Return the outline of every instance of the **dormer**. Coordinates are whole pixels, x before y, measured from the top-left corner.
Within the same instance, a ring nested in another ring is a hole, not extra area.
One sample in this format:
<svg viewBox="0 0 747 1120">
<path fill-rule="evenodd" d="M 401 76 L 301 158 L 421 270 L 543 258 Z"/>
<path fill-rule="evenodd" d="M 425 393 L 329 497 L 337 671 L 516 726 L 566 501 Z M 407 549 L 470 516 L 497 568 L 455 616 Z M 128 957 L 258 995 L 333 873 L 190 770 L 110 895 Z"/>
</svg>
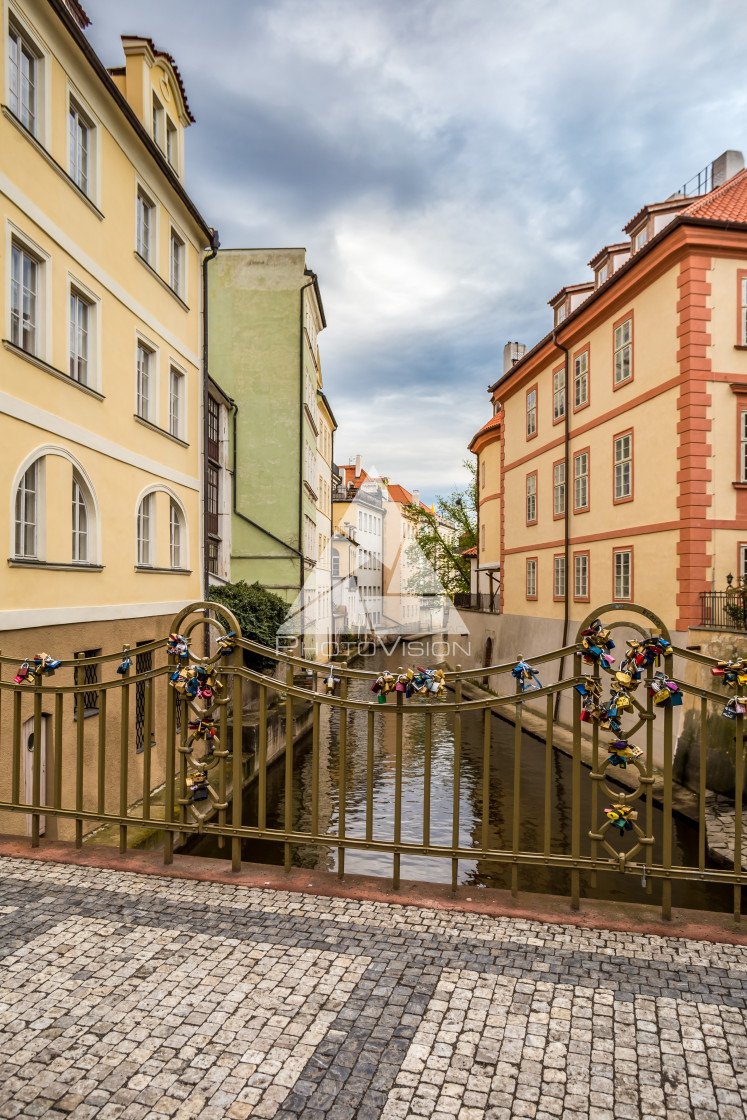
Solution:
<svg viewBox="0 0 747 1120">
<path fill-rule="evenodd" d="M 587 282 L 582 284 L 569 285 L 561 289 L 548 303 L 553 310 L 553 321 L 555 326 L 560 325 L 565 319 L 570 314 L 583 302 L 594 289 L 594 283 Z"/>
<path fill-rule="evenodd" d="M 594 289 L 601 287 L 630 255 L 630 242 L 624 242 L 606 246 L 589 262 L 589 267 L 594 271 Z"/>
<path fill-rule="evenodd" d="M 694 200 L 681 195 L 675 195 L 664 202 L 649 205 L 641 209 L 622 230 L 630 236 L 630 252 L 635 253 L 654 237 Z"/>
<path fill-rule="evenodd" d="M 189 108 L 182 80 L 173 58 L 165 52 L 158 50 L 150 39 L 133 36 L 122 36 L 122 43 L 126 61 L 125 66 L 110 70 L 111 76 L 176 175 L 184 180 L 183 143 L 184 129 L 195 121 Z"/>
</svg>

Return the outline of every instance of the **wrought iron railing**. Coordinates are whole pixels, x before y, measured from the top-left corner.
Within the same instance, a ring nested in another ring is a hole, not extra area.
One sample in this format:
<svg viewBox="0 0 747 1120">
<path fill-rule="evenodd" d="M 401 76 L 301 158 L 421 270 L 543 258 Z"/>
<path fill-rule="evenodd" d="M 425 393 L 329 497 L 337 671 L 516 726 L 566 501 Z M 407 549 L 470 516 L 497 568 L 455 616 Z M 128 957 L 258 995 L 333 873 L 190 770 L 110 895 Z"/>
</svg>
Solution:
<svg viewBox="0 0 747 1120">
<path fill-rule="evenodd" d="M 733 631 L 747 631 L 747 593 L 734 588 L 727 591 L 709 591 L 700 593 L 701 611 L 700 625 L 715 629 Z"/>
<path fill-rule="evenodd" d="M 345 850 L 365 849 L 391 857 L 393 887 L 399 888 L 402 855 L 436 857 L 450 862 L 453 887 L 461 860 L 509 868 L 512 893 L 518 892 L 523 870 L 538 867 L 568 875 L 571 907 L 578 908 L 583 888 L 601 872 L 639 877 L 650 893 L 652 880 L 660 880 L 662 916 L 671 917 L 672 882 L 719 884 L 733 893 L 734 920 L 740 919 L 742 890 L 747 881 L 742 864 L 742 797 L 735 797 L 732 866 L 711 866 L 706 851 L 706 711 L 709 700 L 723 705 L 724 696 L 672 677 L 675 656 L 715 669 L 716 661 L 696 652 L 675 647 L 663 657 L 663 672 L 700 710 L 700 785 L 696 794 L 697 854 L 689 864 L 674 859 L 673 710 L 656 708 L 650 666 L 639 695 L 632 694 L 625 740 L 640 736 L 640 752 L 630 759 L 625 789 L 614 783 L 619 774 L 597 721 L 582 741 L 582 697 L 578 687 L 618 678 L 599 661 L 585 672 L 575 644 L 532 658 L 533 667 L 559 667 L 556 682 L 498 695 L 478 691 L 481 678 L 514 672 L 515 663 L 446 672 L 444 698 L 432 699 L 395 690 L 386 704 L 348 697 L 350 681 L 371 681 L 377 672 L 337 664 L 338 692 L 329 692 L 321 681 L 330 668 L 243 639 L 236 618 L 222 605 L 203 603 L 184 608 L 170 628 L 189 639 L 205 625 L 229 642 L 207 659 L 196 654 L 203 637 L 193 639 L 187 659 L 178 657 L 165 636 L 146 645 L 97 658 L 98 718 L 85 720 L 82 713 L 89 682 L 72 683 L 76 661 L 62 661 L 54 677 L 40 675 L 17 682 L 18 660 L 0 655 L 0 811 L 5 831 L 14 819 L 22 833 L 27 819 L 31 846 L 38 846 L 46 820 L 56 819 L 59 837 L 82 847 L 85 835 L 104 825 L 119 831 L 119 849 L 124 852 L 135 829 L 162 833 L 164 863 L 173 862 L 175 841 L 204 833 L 230 846 L 233 870 L 240 870 L 242 841 L 259 840 L 282 846 L 285 867 L 290 870 L 292 846 L 338 849 L 337 874 L 345 875 Z M 563 810 L 569 821 L 570 842 L 560 850 L 551 826 L 556 698 L 567 692 L 572 698 L 571 790 Z M 466 841 L 460 829 L 463 720 L 475 713 L 482 726 L 481 824 Z M 453 798 L 447 831 L 430 818 L 435 714 L 451 721 Z M 382 719 L 392 729 L 394 789 L 391 830 L 385 836 L 374 816 L 374 742 Z M 545 746 L 538 747 L 531 765 L 545 799 L 526 840 L 522 734 L 528 704 L 543 714 Z M 337 813 L 329 827 L 323 823 L 321 712 L 336 710 L 338 768 Z M 308 713 L 311 730 L 311 798 L 300 824 L 293 816 L 294 745 L 300 710 Z M 403 744 L 421 733 L 422 769 L 421 825 L 414 839 L 411 808 L 403 835 Z M 362 828 L 348 828 L 349 726 L 366 727 L 356 764 L 364 767 L 366 794 Z M 633 604 L 608 604 L 588 616 L 578 633 L 599 614 L 610 628 L 645 635 L 647 629 L 630 618 L 641 617 L 668 641 L 667 630 L 655 614 Z M 268 811 L 269 717 L 281 717 L 280 757 L 284 760 L 284 805 L 280 822 Z M 492 715 L 509 715 L 514 724 L 512 774 L 491 759 Z M 489 827 L 491 798 L 511 795 L 507 842 L 495 845 Z M 733 713 L 735 789 L 744 789 L 744 708 L 737 703 Z M 169 684 L 182 665 L 201 682 L 202 696 L 190 696 Z M 244 682 L 249 682 L 257 704 L 251 714 L 253 745 L 244 747 Z M 257 783 L 257 807 L 245 818 L 243 787 L 249 778 Z M 660 768 L 654 766 L 654 728 L 662 724 Z M 660 834 L 654 837 L 654 804 L 661 809 Z M 618 806 L 616 826 L 604 801 Z M 258 659 L 275 670 L 250 668 Z M 143 750 L 134 752 L 135 734 Z"/>
<path fill-rule="evenodd" d="M 472 610 L 490 613 L 499 613 L 500 609 L 499 596 L 497 592 L 493 594 L 481 593 L 458 592 L 454 594 L 454 604 L 457 609 Z"/>
</svg>

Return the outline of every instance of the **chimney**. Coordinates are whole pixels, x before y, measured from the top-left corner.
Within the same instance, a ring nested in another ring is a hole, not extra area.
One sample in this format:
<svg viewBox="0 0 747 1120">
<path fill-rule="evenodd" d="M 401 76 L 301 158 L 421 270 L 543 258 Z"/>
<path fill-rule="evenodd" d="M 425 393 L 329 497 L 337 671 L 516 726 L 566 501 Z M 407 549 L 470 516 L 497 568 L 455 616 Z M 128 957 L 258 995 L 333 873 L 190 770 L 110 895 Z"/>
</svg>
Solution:
<svg viewBox="0 0 747 1120">
<path fill-rule="evenodd" d="M 412 494 L 412 498 L 413 504 L 418 505 L 420 500 L 419 490 L 413 490 Z"/>
<path fill-rule="evenodd" d="M 712 190 L 721 185 L 738 172 L 745 168 L 743 152 L 736 150 L 727 150 L 712 162 Z"/>
<path fill-rule="evenodd" d="M 362 456 L 359 454 L 355 456 L 355 478 L 357 479 L 361 477 L 362 467 Z"/>
<path fill-rule="evenodd" d="M 513 366 L 526 352 L 526 345 L 516 342 L 507 342 L 503 349 L 503 374 L 507 373 Z"/>
</svg>

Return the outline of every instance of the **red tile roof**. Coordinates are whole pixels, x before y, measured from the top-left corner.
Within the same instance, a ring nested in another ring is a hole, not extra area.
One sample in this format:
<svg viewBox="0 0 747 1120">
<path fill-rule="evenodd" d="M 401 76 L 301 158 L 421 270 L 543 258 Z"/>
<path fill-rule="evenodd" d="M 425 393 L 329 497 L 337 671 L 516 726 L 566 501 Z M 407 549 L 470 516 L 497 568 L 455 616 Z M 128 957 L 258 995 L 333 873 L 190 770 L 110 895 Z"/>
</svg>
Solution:
<svg viewBox="0 0 747 1120">
<path fill-rule="evenodd" d="M 747 167 L 708 194 L 696 200 L 682 212 L 686 215 L 701 218 L 747 222 Z"/>
<path fill-rule="evenodd" d="M 195 119 L 189 107 L 183 81 L 175 61 L 171 55 L 164 51 L 157 49 L 152 39 L 148 37 L 123 35 L 122 40 L 134 39 L 143 41 L 147 43 L 155 57 L 164 59 L 170 64 L 177 82 L 184 106 L 185 112 L 190 122 L 195 124 Z"/>
<path fill-rule="evenodd" d="M 462 557 L 477 557 L 478 553 L 477 545 L 462 551 Z"/>
<path fill-rule="evenodd" d="M 392 484 L 390 483 L 387 488 L 389 499 L 398 504 L 413 504 L 413 495 L 402 486 L 398 484 Z M 422 509 L 428 511 L 430 508 L 421 501 L 419 504 Z"/>
<path fill-rule="evenodd" d="M 468 446 L 470 450 L 479 437 L 488 431 L 498 428 L 502 425 L 503 417 L 502 413 L 500 412 L 490 418 L 473 437 Z"/>
</svg>

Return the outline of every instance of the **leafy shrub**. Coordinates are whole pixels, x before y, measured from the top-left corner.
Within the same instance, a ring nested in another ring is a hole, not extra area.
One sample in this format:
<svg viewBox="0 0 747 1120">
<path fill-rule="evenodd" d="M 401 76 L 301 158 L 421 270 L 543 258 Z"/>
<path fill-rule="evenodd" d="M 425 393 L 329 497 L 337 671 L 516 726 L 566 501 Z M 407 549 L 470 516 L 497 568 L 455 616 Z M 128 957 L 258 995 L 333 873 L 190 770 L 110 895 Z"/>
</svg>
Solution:
<svg viewBox="0 0 747 1120">
<path fill-rule="evenodd" d="M 234 614 L 241 628 L 243 637 L 271 648 L 275 648 L 277 633 L 288 615 L 289 606 L 281 597 L 265 589 L 257 582 L 250 585 L 242 580 L 235 583 L 211 587 L 210 600 L 224 604 Z M 244 665 L 256 671 L 274 668 L 277 661 L 244 651 Z M 228 619 L 222 618 L 227 630 L 231 629 Z"/>
</svg>

